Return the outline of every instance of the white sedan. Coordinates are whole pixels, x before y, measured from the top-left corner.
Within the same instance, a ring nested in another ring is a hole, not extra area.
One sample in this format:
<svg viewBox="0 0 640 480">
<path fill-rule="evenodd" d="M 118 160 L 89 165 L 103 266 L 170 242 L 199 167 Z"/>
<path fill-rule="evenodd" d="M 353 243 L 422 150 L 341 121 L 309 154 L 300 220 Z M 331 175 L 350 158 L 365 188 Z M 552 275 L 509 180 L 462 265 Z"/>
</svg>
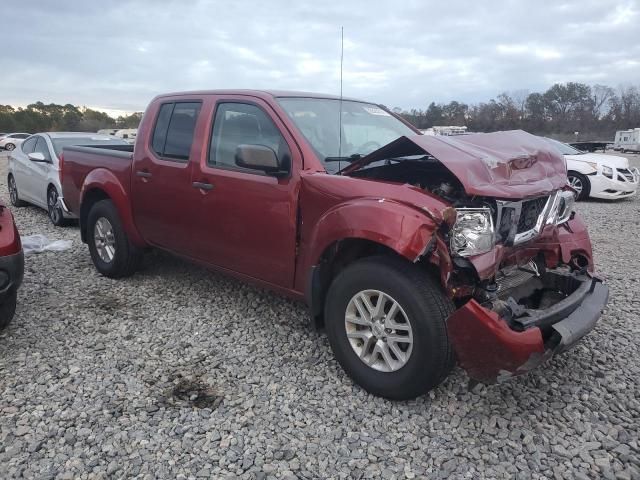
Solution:
<svg viewBox="0 0 640 480">
<path fill-rule="evenodd" d="M 14 206 L 19 207 L 29 203 L 47 210 L 52 223 L 57 226 L 65 226 L 69 217 L 58 204 L 62 193 L 60 174 L 63 161 L 62 151 L 65 146 L 78 145 L 124 145 L 130 147 L 125 141 L 112 136 L 89 133 L 58 132 L 35 134 L 26 139 L 20 146 L 12 151 L 9 160 L 7 181 L 11 202 Z"/>
<path fill-rule="evenodd" d="M 6 134 L 0 138 L 0 150 L 4 150 L 11 151 L 21 144 L 21 143 L 32 134 L 26 133 L 10 133 Z"/>
<path fill-rule="evenodd" d="M 567 164 L 567 171 L 568 183 L 576 192 L 576 196 L 578 200 L 589 198 L 608 199 L 618 199 L 630 197 L 636 194 L 640 177 L 640 170 L 630 167 L 628 159 L 624 157 L 594 153 L 583 152 L 567 144 L 551 139 L 546 139 L 563 154 Z"/>
</svg>

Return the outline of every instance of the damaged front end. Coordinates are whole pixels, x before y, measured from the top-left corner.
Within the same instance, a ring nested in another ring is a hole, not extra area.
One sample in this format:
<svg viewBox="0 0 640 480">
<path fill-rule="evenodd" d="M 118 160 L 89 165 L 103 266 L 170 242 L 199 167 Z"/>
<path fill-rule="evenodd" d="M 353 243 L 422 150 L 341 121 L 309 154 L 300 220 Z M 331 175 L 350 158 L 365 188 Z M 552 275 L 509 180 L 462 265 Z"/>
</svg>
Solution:
<svg viewBox="0 0 640 480">
<path fill-rule="evenodd" d="M 448 331 L 461 365 L 472 379 L 487 383 L 493 383 L 503 381 L 513 376 L 527 373 L 551 356 L 569 349 L 586 334 L 593 329 L 608 299 L 608 288 L 596 277 L 584 270 L 572 270 L 568 265 L 540 272 L 535 268 L 518 268 L 508 276 L 496 282 L 495 294 L 481 303 L 474 298 L 470 300 L 448 318 Z"/>
</svg>

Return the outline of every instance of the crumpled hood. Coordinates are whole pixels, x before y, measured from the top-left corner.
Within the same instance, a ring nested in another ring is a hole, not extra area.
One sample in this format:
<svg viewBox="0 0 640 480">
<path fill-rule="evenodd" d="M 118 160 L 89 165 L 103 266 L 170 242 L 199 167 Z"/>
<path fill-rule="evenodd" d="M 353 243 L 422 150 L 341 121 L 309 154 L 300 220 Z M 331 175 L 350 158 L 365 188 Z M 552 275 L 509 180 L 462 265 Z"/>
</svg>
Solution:
<svg viewBox="0 0 640 480">
<path fill-rule="evenodd" d="M 546 140 L 519 130 L 455 136 L 433 136 L 423 135 L 403 136 L 351 164 L 340 172 L 346 175 L 370 163 L 390 158 L 429 154 L 443 164 L 462 184 L 468 195 L 488 196 L 509 199 L 521 199 L 527 197 L 547 194 L 566 185 L 566 166 L 564 158 Z"/>
</svg>

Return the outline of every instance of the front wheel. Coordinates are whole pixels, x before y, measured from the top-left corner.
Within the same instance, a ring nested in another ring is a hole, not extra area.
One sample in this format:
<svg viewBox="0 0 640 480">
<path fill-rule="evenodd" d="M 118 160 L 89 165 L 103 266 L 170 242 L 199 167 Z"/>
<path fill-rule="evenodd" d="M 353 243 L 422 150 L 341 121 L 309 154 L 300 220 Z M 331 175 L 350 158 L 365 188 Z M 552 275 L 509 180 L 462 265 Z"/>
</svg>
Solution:
<svg viewBox="0 0 640 480">
<path fill-rule="evenodd" d="M 67 225 L 67 221 L 64 217 L 62 209 L 58 204 L 58 193 L 55 187 L 52 186 L 47 193 L 47 205 L 48 215 L 50 220 L 53 225 L 59 227 Z"/>
<path fill-rule="evenodd" d="M 15 145 L 11 143 L 9 143 L 5 145 L 5 149 L 8 151 L 13 151 L 15 149 Z"/>
<path fill-rule="evenodd" d="M 370 257 L 353 263 L 340 272 L 331 285 L 327 297 L 325 309 L 325 322 L 330 343 L 336 358 L 347 374 L 357 383 L 371 393 L 391 399 L 402 400 L 414 398 L 434 388 L 446 377 L 453 365 L 453 351 L 446 332 L 446 319 L 453 310 L 453 305 L 443 293 L 439 285 L 421 268 L 402 259 L 387 257 Z"/>
<path fill-rule="evenodd" d="M 14 317 L 17 304 L 17 292 L 15 289 L 8 293 L 6 298 L 0 304 L 0 330 L 6 328 L 10 323 Z"/>
<path fill-rule="evenodd" d="M 590 183 L 587 177 L 580 173 L 573 171 L 569 171 L 567 175 L 567 179 L 569 184 L 576 192 L 576 200 L 583 200 L 589 197 L 590 191 Z"/>
<path fill-rule="evenodd" d="M 93 205 L 88 215 L 86 236 L 92 260 L 96 268 L 102 275 L 112 278 L 119 278 L 132 275 L 137 269 L 142 258 L 142 251 L 131 243 L 123 227 L 116 208 L 111 200 L 102 200 Z"/>
</svg>

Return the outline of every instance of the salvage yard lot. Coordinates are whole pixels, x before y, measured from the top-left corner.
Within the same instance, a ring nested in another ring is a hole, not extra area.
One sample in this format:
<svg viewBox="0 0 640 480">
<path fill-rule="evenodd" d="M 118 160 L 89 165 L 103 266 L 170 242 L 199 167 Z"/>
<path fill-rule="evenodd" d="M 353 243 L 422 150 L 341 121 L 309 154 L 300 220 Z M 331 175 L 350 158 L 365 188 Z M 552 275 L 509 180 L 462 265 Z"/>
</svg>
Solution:
<svg viewBox="0 0 640 480">
<path fill-rule="evenodd" d="M 349 380 L 333 358 L 326 336 L 313 332 L 304 306 L 158 252 L 147 255 L 142 270 L 130 279 L 114 281 L 97 274 L 76 227 L 62 229 L 51 226 L 44 211 L 32 207 L 12 209 L 21 235 L 44 234 L 53 239 L 73 239 L 72 250 L 28 256 L 15 320 L 0 336 L 0 478 L 28 477 L 41 478 L 196 478 L 292 478 L 448 478 L 504 477 L 533 478 L 640 478 L 640 294 L 640 198 L 615 203 L 591 201 L 577 204 L 590 228 L 597 269 L 609 282 L 611 301 L 595 331 L 564 356 L 555 357 L 545 367 L 503 385 L 468 390 L 466 377 L 459 369 L 432 393 L 411 402 L 390 402 L 368 394 Z M 6 179 L 6 153 L 0 156 L 0 178 Z M 6 180 L 0 182 L 0 197 L 8 204 Z M 640 167 L 640 155 L 628 155 L 633 165 Z"/>
</svg>

